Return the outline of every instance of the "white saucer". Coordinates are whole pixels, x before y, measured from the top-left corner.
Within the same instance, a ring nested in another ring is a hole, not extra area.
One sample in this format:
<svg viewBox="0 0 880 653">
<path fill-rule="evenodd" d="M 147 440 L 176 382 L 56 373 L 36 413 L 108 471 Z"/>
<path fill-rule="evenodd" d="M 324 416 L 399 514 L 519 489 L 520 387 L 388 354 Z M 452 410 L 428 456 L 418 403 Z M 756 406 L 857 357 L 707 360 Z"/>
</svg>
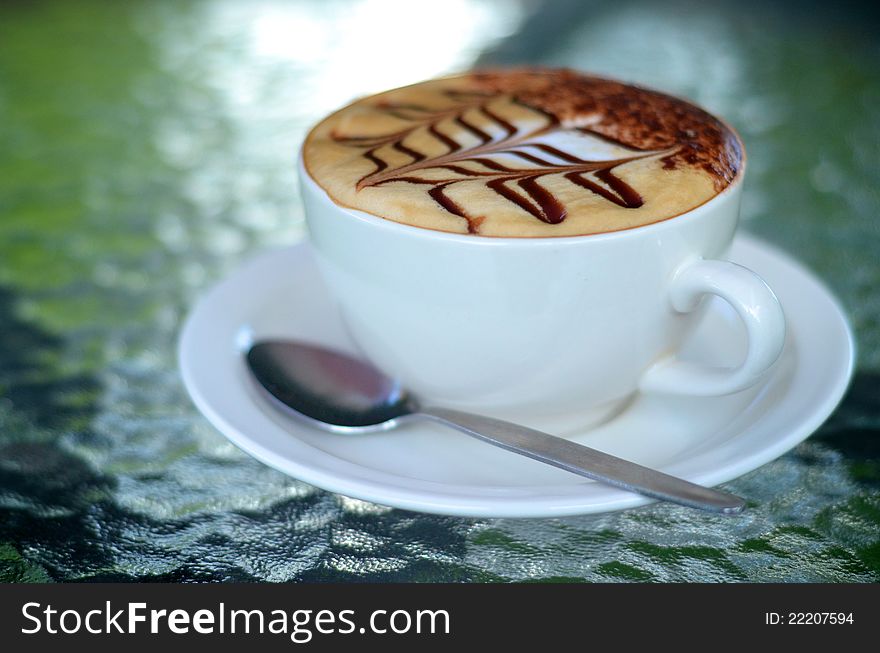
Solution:
<svg viewBox="0 0 880 653">
<path fill-rule="evenodd" d="M 548 517 L 611 511 L 649 503 L 648 499 L 559 470 L 488 445 L 441 426 L 413 424 L 387 433 L 358 436 L 330 435 L 290 421 L 265 404 L 250 379 L 241 354 L 242 342 L 267 337 L 296 338 L 355 351 L 321 282 L 306 243 L 260 255 L 210 291 L 195 307 L 182 332 L 179 357 L 184 382 L 198 409 L 233 443 L 259 460 L 298 479 L 347 496 L 404 509 L 451 515 L 482 517 Z M 735 478 L 780 456 L 815 431 L 840 401 L 853 372 L 854 342 L 845 316 L 829 291 L 801 266 L 770 246 L 743 235 L 735 241 L 730 258 L 758 272 L 776 292 L 786 312 L 788 327 L 786 350 L 768 380 L 757 388 L 726 397 L 704 399 L 639 396 L 613 421 L 572 438 L 579 442 L 701 484 L 713 486 Z M 723 302 L 712 303 L 705 321 L 689 340 L 684 356 L 710 362 L 730 363 L 743 353 L 744 341 L 737 319 Z"/>
</svg>

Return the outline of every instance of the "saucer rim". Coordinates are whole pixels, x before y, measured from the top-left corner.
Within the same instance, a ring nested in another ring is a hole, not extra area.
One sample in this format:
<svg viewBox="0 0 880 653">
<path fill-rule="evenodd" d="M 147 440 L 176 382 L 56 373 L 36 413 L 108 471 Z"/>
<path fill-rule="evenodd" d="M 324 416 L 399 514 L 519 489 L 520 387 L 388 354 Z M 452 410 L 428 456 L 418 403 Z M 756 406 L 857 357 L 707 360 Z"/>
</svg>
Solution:
<svg viewBox="0 0 880 653">
<path fill-rule="evenodd" d="M 339 458 L 299 440 L 321 461 L 322 465 L 294 460 L 262 445 L 238 426 L 204 394 L 193 352 L 207 341 L 204 318 L 247 272 L 270 263 L 277 265 L 309 247 L 305 241 L 293 245 L 259 254 L 213 287 L 195 305 L 182 328 L 178 350 L 178 360 L 185 387 L 199 411 L 228 439 L 246 453 L 281 472 L 328 491 L 395 508 L 446 515 L 479 518 L 507 518 L 556 517 L 621 510 L 648 504 L 653 500 L 584 479 L 583 484 L 520 486 L 465 486 L 395 475 Z M 671 464 L 661 468 L 664 472 L 682 476 L 691 481 L 714 486 L 735 479 L 777 458 L 811 435 L 827 418 L 841 400 L 851 380 L 855 365 L 855 342 L 852 331 L 840 303 L 823 282 L 783 251 L 752 236 L 739 234 L 736 239 L 737 246 L 773 258 L 789 275 L 800 278 L 797 285 L 808 284 L 834 310 L 824 318 L 833 323 L 847 359 L 831 382 L 823 378 L 823 400 L 811 409 L 806 419 L 799 418 L 797 424 L 769 446 L 755 449 L 728 465 L 684 473 Z M 239 355 L 236 374 L 248 375 Z M 267 415 L 257 403 L 254 408 L 277 423 L 278 417 Z M 255 393 L 245 403 L 257 402 Z M 803 353 L 795 352 L 796 361 L 803 358 Z M 693 465 L 693 459 L 688 458 L 685 467 Z M 574 487 L 584 491 L 572 494 Z M 718 447 L 708 447 L 708 454 Z M 228 345 L 234 351 L 234 342 Z"/>
</svg>

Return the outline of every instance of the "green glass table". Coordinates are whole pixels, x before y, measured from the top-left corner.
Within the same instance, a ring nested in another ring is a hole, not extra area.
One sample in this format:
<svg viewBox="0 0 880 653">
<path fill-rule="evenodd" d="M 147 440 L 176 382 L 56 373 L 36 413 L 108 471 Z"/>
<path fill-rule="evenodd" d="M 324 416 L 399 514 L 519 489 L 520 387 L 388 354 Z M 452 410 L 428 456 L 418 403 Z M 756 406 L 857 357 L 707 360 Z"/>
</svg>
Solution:
<svg viewBox="0 0 880 653">
<path fill-rule="evenodd" d="M 880 577 L 880 169 L 880 56 L 873 15 L 853 6 L 730 4 L 458 1 L 402 9 L 389 21 L 387 6 L 371 2 L 82 2 L 3 3 L 0 13 L 0 581 L 641 581 L 876 582 Z M 841 405 L 816 434 L 782 457 L 724 486 L 752 501 L 747 514 L 732 520 L 659 504 L 617 513 L 555 519 L 503 520 L 442 517 L 395 510 L 326 492 L 274 471 L 243 454 L 209 425 L 188 399 L 177 371 L 176 348 L 181 324 L 199 295 L 254 255 L 305 236 L 293 161 L 310 123 L 352 97 L 470 66 L 521 63 L 567 65 L 689 96 L 737 126 L 746 141 L 750 159 L 742 228 L 793 254 L 828 283 L 850 314 L 860 349 L 856 377 Z M 431 30 L 414 28 L 429 13 Z"/>
</svg>

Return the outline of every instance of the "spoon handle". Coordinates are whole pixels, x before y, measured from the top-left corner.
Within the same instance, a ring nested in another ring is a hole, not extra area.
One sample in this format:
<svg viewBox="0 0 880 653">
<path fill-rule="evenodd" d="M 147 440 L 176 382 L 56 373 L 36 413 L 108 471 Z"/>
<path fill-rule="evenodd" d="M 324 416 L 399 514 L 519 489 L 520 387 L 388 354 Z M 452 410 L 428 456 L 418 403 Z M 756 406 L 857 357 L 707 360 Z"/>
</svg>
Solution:
<svg viewBox="0 0 880 653">
<path fill-rule="evenodd" d="M 650 497 L 694 508 L 725 514 L 736 514 L 742 511 L 745 504 L 744 500 L 734 495 L 698 485 L 544 432 L 496 419 L 443 408 L 421 407 L 416 415 L 435 421 L 502 448 L 595 480 Z"/>
</svg>

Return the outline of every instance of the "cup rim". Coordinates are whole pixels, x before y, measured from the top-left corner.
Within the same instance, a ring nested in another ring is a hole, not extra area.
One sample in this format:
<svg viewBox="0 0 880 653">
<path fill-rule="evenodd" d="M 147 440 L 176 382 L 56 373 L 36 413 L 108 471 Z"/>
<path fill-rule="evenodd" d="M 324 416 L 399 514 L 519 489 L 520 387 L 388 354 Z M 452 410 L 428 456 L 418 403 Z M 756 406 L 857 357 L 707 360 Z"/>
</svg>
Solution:
<svg viewBox="0 0 880 653">
<path fill-rule="evenodd" d="M 507 237 L 485 236 L 449 232 L 411 225 L 380 217 L 364 211 L 336 203 L 323 188 L 309 174 L 303 163 L 301 152 L 298 164 L 301 185 L 308 185 L 329 206 L 350 218 L 377 228 L 406 237 L 458 244 L 468 247 L 567 247 L 620 240 L 642 236 L 659 235 L 667 231 L 681 227 L 682 223 L 697 220 L 740 189 L 743 183 L 744 166 L 726 188 L 703 203 L 685 212 L 648 224 L 606 232 L 566 236 L 547 236 Z M 306 208 L 306 221 L 309 212 Z"/>
</svg>

